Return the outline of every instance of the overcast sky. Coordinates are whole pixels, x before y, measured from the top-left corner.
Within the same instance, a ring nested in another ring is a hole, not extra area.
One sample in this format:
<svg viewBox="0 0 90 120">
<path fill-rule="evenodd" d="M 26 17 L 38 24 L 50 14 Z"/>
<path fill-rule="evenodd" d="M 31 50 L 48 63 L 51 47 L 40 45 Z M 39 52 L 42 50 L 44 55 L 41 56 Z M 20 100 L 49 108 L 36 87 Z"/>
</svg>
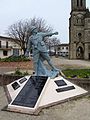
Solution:
<svg viewBox="0 0 90 120">
<path fill-rule="evenodd" d="M 31 18 L 36 17 L 42 18 L 46 20 L 47 24 L 51 25 L 54 29 L 54 31 L 58 31 L 59 33 L 58 38 L 60 38 L 62 44 L 63 43 L 68 43 L 69 39 L 68 33 L 69 21 L 71 6 L 71 0 L 0 0 L 0 35 L 3 35 L 3 37 L 6 30 L 7 30 L 9 26 L 13 24 L 22 19 L 22 20 Z M 89 7 L 90 9 L 90 0 L 87 0 L 87 7 Z"/>
</svg>

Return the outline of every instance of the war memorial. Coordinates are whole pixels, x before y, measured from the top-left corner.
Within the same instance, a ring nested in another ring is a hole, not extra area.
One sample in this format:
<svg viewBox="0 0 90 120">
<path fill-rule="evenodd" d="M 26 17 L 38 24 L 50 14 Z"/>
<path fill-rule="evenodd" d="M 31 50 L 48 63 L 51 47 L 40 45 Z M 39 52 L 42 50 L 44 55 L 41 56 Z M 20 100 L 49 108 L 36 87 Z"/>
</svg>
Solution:
<svg viewBox="0 0 90 120">
<path fill-rule="evenodd" d="M 43 42 L 44 37 L 48 36 L 49 37 L 53 35 L 57 35 L 59 33 L 57 32 L 51 33 L 47 32 L 49 33 L 38 32 L 38 31 L 37 27 L 33 26 L 32 27 L 32 34 L 28 40 L 27 49 L 25 55 L 27 58 L 29 53 L 29 48 L 32 43 L 33 49 L 33 59 L 34 69 L 35 73 L 31 75 L 25 76 L 11 83 L 6 86 L 6 95 L 8 100 L 8 104 L 5 109 L 5 110 L 15 112 L 38 115 L 39 112 L 44 108 L 58 104 L 70 100 L 68 99 L 73 99 L 86 94 L 87 92 L 87 91 L 76 85 L 72 83 L 65 78 L 64 78 L 61 70 L 56 68 L 52 62 L 50 57 L 47 51 L 44 41 Z M 44 61 L 48 61 L 47 62 L 51 69 L 49 69 L 45 66 Z"/>
</svg>

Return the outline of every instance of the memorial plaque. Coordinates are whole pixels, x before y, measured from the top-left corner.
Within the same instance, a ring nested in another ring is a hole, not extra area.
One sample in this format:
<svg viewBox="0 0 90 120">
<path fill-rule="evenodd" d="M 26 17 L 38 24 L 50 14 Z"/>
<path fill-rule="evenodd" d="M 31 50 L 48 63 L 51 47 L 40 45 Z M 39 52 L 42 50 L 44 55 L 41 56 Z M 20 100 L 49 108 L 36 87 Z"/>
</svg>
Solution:
<svg viewBox="0 0 90 120">
<path fill-rule="evenodd" d="M 58 87 L 67 85 L 65 81 L 63 80 L 58 80 L 54 82 L 56 83 Z"/>
<path fill-rule="evenodd" d="M 27 80 L 25 77 L 19 80 L 20 84 L 21 84 Z"/>
<path fill-rule="evenodd" d="M 16 105 L 21 106 L 34 108 L 37 101 L 44 86 L 48 78 L 49 77 L 37 76 L 31 76 L 29 80 L 28 80 L 26 84 L 15 99 L 12 104 L 12 105 Z"/>
<path fill-rule="evenodd" d="M 63 92 L 75 89 L 75 87 L 73 86 L 69 86 L 65 87 L 56 89 L 57 92 Z"/>
<path fill-rule="evenodd" d="M 15 90 L 19 88 L 21 86 L 16 82 L 15 81 L 12 85 L 13 89 Z"/>
</svg>

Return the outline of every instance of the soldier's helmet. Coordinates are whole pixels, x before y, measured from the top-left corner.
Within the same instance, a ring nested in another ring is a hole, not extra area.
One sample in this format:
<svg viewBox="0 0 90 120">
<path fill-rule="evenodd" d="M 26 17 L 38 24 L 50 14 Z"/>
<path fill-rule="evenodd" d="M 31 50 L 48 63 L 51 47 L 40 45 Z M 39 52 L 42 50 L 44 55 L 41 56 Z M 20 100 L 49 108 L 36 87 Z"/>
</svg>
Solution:
<svg viewBox="0 0 90 120">
<path fill-rule="evenodd" d="M 32 31 L 38 28 L 34 26 L 33 26 L 31 26 L 31 32 L 34 32 Z"/>
</svg>

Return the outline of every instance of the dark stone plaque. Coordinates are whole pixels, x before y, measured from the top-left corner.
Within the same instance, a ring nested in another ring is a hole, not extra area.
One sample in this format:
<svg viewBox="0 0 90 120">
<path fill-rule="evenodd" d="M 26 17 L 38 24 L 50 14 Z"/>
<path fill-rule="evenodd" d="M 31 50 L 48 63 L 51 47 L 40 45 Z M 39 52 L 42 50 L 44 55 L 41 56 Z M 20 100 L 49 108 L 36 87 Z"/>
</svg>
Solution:
<svg viewBox="0 0 90 120">
<path fill-rule="evenodd" d="M 29 80 L 27 82 L 23 88 L 17 96 L 13 102 L 12 105 L 16 105 L 21 106 L 34 108 L 39 97 L 46 82 L 48 78 L 49 77 L 41 76 L 31 76 Z"/>
<path fill-rule="evenodd" d="M 24 83 L 27 79 L 25 78 L 23 78 L 19 80 L 20 84 Z"/>
<path fill-rule="evenodd" d="M 55 83 L 56 83 L 58 87 L 67 85 L 65 81 L 63 80 L 56 80 Z"/>
<path fill-rule="evenodd" d="M 57 92 L 63 92 L 75 89 L 75 87 L 73 86 L 69 86 L 65 87 L 56 89 Z"/>
<path fill-rule="evenodd" d="M 13 89 L 15 90 L 19 88 L 21 86 L 16 82 L 15 81 L 12 85 Z"/>
</svg>

